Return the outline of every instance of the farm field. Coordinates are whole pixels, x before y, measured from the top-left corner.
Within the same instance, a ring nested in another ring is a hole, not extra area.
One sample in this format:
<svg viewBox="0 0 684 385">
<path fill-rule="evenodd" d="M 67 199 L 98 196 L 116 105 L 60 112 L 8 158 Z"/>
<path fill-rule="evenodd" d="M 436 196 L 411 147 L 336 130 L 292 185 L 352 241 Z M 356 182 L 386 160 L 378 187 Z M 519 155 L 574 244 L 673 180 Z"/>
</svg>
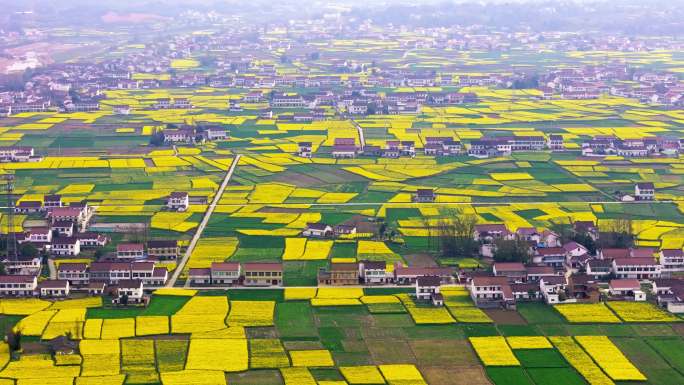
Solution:
<svg viewBox="0 0 684 385">
<path fill-rule="evenodd" d="M 2 122 L 1 145 L 33 146 L 44 158 L 40 162 L 0 164 L 0 170 L 15 173 L 17 202 L 42 200 L 45 195 L 59 193 L 67 203 L 84 201 L 94 207 L 98 229 L 140 225 L 147 228 L 147 239 L 190 239 L 208 205 L 196 203 L 185 213 L 161 212 L 166 198 L 172 191 L 186 191 L 199 202 L 210 202 L 236 153 L 243 156 L 202 237 L 225 246 L 217 260 L 286 262 L 285 283 L 313 282 L 318 266 L 334 257 L 351 257 L 403 263 L 415 253 L 432 251 L 431 228 L 454 212 L 474 215 L 481 224 L 503 223 L 512 232 L 524 227 L 548 228 L 556 222 L 593 221 L 602 229 L 609 229 L 615 220 L 629 218 L 637 246 L 675 248 L 684 246 L 684 217 L 681 204 L 682 164 L 679 158 L 624 158 L 616 156 L 588 159 L 577 156 L 581 141 L 608 134 L 624 139 L 658 135 L 680 135 L 683 118 L 677 111 L 655 110 L 634 100 L 607 96 L 595 100 L 561 101 L 538 100 L 531 94 L 474 87 L 479 103 L 460 107 L 425 107 L 419 115 L 375 115 L 356 120 L 365 133 L 366 143 L 382 145 L 386 140 L 414 140 L 419 153 L 428 136 L 446 136 L 466 143 L 484 136 L 561 134 L 565 139 L 566 152 L 516 152 L 511 156 L 486 159 L 424 156 L 395 159 L 362 157 L 355 159 L 333 159 L 329 152 L 335 138 L 349 137 L 359 141 L 358 133 L 350 121 L 333 117 L 322 121 L 291 123 L 261 119 L 248 109 L 228 115 L 216 111 L 217 106 L 245 94 L 235 89 L 173 89 L 149 91 L 108 91 L 102 111 L 74 113 L 22 113 Z M 150 137 L 169 125 L 189 122 L 217 123 L 230 131 L 229 140 L 155 149 L 148 144 Z M 306 243 L 300 233 L 309 223 L 357 225 L 357 234 L 322 244 Z M 615 196 L 641 182 L 654 182 L 657 202 L 621 202 Z M 162 97 L 186 97 L 196 105 L 195 109 L 154 111 L 143 109 L 147 102 Z M 436 192 L 436 203 L 412 204 L 412 194 L 428 187 Z M 122 118 L 113 116 L 109 106 L 126 102 L 141 110 Z M 295 155 L 297 143 L 304 140 L 314 143 L 315 155 L 309 159 Z M 113 232 L 109 251 L 119 242 L 136 240 L 135 234 Z M 189 267 L 205 266 L 200 248 Z M 15 229 L 33 217 L 15 216 Z M 381 228 L 392 231 L 392 236 L 377 238 Z"/>
<path fill-rule="evenodd" d="M 613 325 L 586 322 L 579 327 L 560 318 L 546 317 L 543 321 L 534 316 L 542 305 L 522 304 L 519 313 L 525 324 L 453 322 L 445 324 L 433 308 L 400 306 L 403 312 L 373 313 L 371 305 L 401 293 L 367 288 L 359 292 L 365 305 L 343 306 L 322 305 L 316 298 L 343 297 L 345 290 L 315 289 L 310 300 L 295 299 L 303 295 L 295 289 L 195 291 L 177 289 L 154 294 L 148 308 L 116 308 L 97 300 L 66 300 L 55 302 L 33 299 L 0 299 L 0 318 L 5 326 L 22 332 L 25 349 L 35 349 L 37 340 L 47 341 L 59 331 L 69 330 L 78 345 L 77 352 L 52 356 L 48 351 L 36 351 L 8 364 L 8 352 L 1 363 L 0 378 L 26 383 L 49 379 L 50 383 L 165 384 L 187 383 L 218 384 L 244 383 L 259 384 L 320 384 L 329 381 L 350 384 L 512 384 L 544 385 L 553 383 L 576 384 L 678 384 L 682 379 L 682 358 L 680 352 L 684 345 L 678 318 L 663 322 L 659 319 Z M 451 376 L 447 373 L 469 373 L 468 377 Z"/>
<path fill-rule="evenodd" d="M 55 3 L 4 1 L 0 22 L 0 334 L 0 385 L 684 385 L 684 37 L 680 36 L 684 9 L 676 2 L 592 1 L 516 1 L 262 2 L 178 1 L 93 2 L 69 0 Z"/>
</svg>

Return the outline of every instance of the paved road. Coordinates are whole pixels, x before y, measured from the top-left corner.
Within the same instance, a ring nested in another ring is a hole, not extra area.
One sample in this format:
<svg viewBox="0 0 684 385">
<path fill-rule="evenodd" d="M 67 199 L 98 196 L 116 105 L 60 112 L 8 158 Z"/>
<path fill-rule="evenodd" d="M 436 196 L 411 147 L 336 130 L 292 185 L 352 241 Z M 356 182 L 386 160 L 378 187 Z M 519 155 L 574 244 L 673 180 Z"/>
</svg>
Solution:
<svg viewBox="0 0 684 385">
<path fill-rule="evenodd" d="M 362 207 L 383 205 L 387 207 L 404 207 L 408 205 L 412 207 L 427 206 L 427 207 L 442 206 L 485 206 L 515 204 L 526 204 L 530 205 L 535 204 L 570 204 L 574 203 L 591 204 L 625 205 L 656 204 L 668 204 L 675 203 L 675 201 L 669 200 L 639 201 L 626 202 L 611 200 L 613 201 L 584 201 L 580 200 L 570 201 L 517 201 L 503 200 L 494 202 L 407 202 L 403 203 L 371 202 L 324 203 L 311 203 L 306 205 L 313 207 Z M 285 207 L 292 206 L 296 208 L 301 207 L 300 203 L 261 202 L 260 202 L 261 205 L 272 205 L 276 204 L 280 207 Z M 241 207 L 246 205 L 241 203 L 221 204 L 222 207 L 238 206 Z"/>
<path fill-rule="evenodd" d="M 57 278 L 57 270 L 53 259 L 49 258 L 48 259 L 48 264 L 50 279 L 52 280 L 56 280 Z"/>
<path fill-rule="evenodd" d="M 176 268 L 170 279 L 166 283 L 165 287 L 173 287 L 182 271 L 187 263 L 191 254 L 200 238 L 202 233 L 215 209 L 226 187 L 229 182 L 240 159 L 241 155 L 238 154 L 234 159 L 223 180 L 213 200 L 208 208 L 191 241 L 185 253 L 182 258 L 178 263 Z"/>
<path fill-rule="evenodd" d="M 365 146 L 365 140 L 363 130 L 362 128 L 355 120 L 351 119 L 351 121 L 357 129 L 359 136 L 361 148 L 361 150 L 363 150 Z"/>
<path fill-rule="evenodd" d="M 289 288 L 342 288 L 346 289 L 355 288 L 398 288 L 415 289 L 415 285 L 405 285 L 387 284 L 385 285 L 354 285 L 332 286 L 327 285 L 325 286 L 287 286 L 283 287 L 279 286 L 185 286 L 184 288 L 196 290 L 215 290 L 219 289 L 242 290 L 267 290 Z M 465 284 L 446 284 L 441 286 L 442 288 L 447 287 L 465 287 Z"/>
</svg>

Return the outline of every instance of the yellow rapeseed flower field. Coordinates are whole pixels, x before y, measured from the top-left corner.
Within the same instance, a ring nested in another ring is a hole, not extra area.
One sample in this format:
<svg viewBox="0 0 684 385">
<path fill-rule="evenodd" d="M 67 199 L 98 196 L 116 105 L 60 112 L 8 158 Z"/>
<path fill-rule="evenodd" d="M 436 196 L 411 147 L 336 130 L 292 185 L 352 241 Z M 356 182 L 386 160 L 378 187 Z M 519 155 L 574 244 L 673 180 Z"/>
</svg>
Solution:
<svg viewBox="0 0 684 385">
<path fill-rule="evenodd" d="M 494 336 L 490 337 L 470 337 L 469 340 L 478 356 L 485 366 L 519 366 L 520 364 L 518 360 L 513 353 L 506 342 L 506 338 L 499 336 Z"/>
</svg>

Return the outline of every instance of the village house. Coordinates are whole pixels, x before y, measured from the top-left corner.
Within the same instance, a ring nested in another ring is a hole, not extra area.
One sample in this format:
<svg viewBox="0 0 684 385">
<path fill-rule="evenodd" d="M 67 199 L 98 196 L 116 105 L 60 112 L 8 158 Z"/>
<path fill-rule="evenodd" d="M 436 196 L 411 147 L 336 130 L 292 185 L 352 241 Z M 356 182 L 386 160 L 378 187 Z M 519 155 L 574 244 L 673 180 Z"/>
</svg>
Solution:
<svg viewBox="0 0 684 385">
<path fill-rule="evenodd" d="M 219 140 L 226 140 L 228 137 L 228 132 L 225 128 L 219 127 L 207 127 L 203 132 L 203 134 L 206 140 L 212 141 Z"/>
<path fill-rule="evenodd" d="M 86 232 L 82 233 L 78 233 L 74 236 L 79 239 L 82 249 L 86 248 L 90 248 L 103 247 L 109 242 L 109 238 L 107 236 L 93 232 Z"/>
<path fill-rule="evenodd" d="M 6 274 L 15 275 L 39 275 L 43 266 L 42 259 L 40 255 L 33 256 L 20 254 L 15 257 L 3 257 L 0 262 L 4 265 Z"/>
<path fill-rule="evenodd" d="M 0 162 L 31 162 L 38 161 L 43 158 L 35 155 L 34 147 L 26 147 L 8 146 L 6 147 L 0 147 Z"/>
<path fill-rule="evenodd" d="M 333 262 L 330 265 L 328 270 L 320 269 L 318 273 L 318 285 L 325 285 L 340 286 L 345 285 L 359 285 L 359 272 L 360 268 L 358 263 L 337 263 Z"/>
<path fill-rule="evenodd" d="M 22 239 L 17 238 L 17 242 L 20 243 L 28 242 L 40 249 L 44 249 L 52 243 L 53 233 L 50 228 L 44 227 L 35 227 L 31 228 L 24 232 Z"/>
<path fill-rule="evenodd" d="M 20 201 L 14 208 L 14 212 L 21 214 L 28 214 L 35 213 L 39 212 L 43 210 L 42 203 L 39 201 Z"/>
<path fill-rule="evenodd" d="M 189 202 L 189 194 L 186 192 L 172 192 L 167 199 L 166 207 L 171 210 L 182 212 L 186 211 L 189 207 L 190 203 Z"/>
<path fill-rule="evenodd" d="M 548 147 L 553 151 L 560 151 L 564 150 L 564 140 L 562 135 L 558 134 L 551 134 L 550 136 L 549 134 Z"/>
<path fill-rule="evenodd" d="M 61 195 L 45 195 L 43 199 L 43 207 L 46 209 L 51 209 L 57 207 L 62 207 L 63 205 L 61 197 Z"/>
<path fill-rule="evenodd" d="M 441 279 L 437 276 L 421 276 L 416 279 L 415 293 L 416 297 L 419 301 L 429 301 L 436 306 L 441 306 L 445 303 L 443 297 L 440 292 L 441 284 Z"/>
<path fill-rule="evenodd" d="M 659 262 L 661 265 L 661 271 L 663 276 L 669 277 L 673 273 L 680 272 L 684 271 L 684 251 L 680 248 L 678 249 L 664 249 L 660 250 L 659 255 Z"/>
<path fill-rule="evenodd" d="M 593 221 L 575 221 L 573 224 L 573 231 L 577 234 L 585 234 L 592 238 L 593 242 L 594 241 L 598 240 L 599 233 L 598 229 L 596 225 Z"/>
<path fill-rule="evenodd" d="M 278 93 L 274 92 L 271 99 L 270 104 L 272 108 L 301 108 L 309 106 L 307 102 L 301 95 L 295 95 L 282 93 Z"/>
<path fill-rule="evenodd" d="M 565 251 L 560 247 L 547 247 L 545 248 L 540 248 L 536 249 L 536 253 L 532 257 L 532 262 L 536 264 L 541 264 L 552 267 L 558 268 L 562 268 L 565 264 L 567 259 Z"/>
<path fill-rule="evenodd" d="M 138 304 L 143 302 L 145 297 L 144 298 L 143 282 L 139 280 L 132 280 L 122 280 L 117 283 L 114 293 L 114 298 L 112 299 L 112 303 L 125 305 L 130 304 Z"/>
<path fill-rule="evenodd" d="M 448 267 L 426 267 L 404 266 L 399 263 L 395 263 L 394 270 L 394 280 L 396 284 L 403 285 L 410 285 L 414 284 L 417 278 L 421 276 L 439 276 L 443 284 L 452 284 L 454 280 L 453 270 Z"/>
<path fill-rule="evenodd" d="M 656 295 L 657 303 L 661 306 L 666 308 L 669 312 L 679 314 L 684 313 L 684 280 L 680 279 L 654 279 L 652 282 L 652 292 Z"/>
<path fill-rule="evenodd" d="M 371 261 L 365 260 L 358 263 L 358 274 L 364 284 L 381 284 L 393 282 L 394 275 L 387 272 L 387 265 L 386 261 Z"/>
<path fill-rule="evenodd" d="M 527 281 L 527 269 L 522 263 L 518 262 L 495 262 L 492 266 L 492 274 L 495 276 L 500 276 L 507 277 L 511 283 L 521 283 Z"/>
<path fill-rule="evenodd" d="M 116 285 L 119 281 L 124 280 L 136 279 L 141 281 L 146 286 L 159 287 L 165 283 L 168 277 L 168 272 L 166 268 L 162 267 L 157 267 L 154 262 L 94 262 L 90 264 L 87 272 L 90 285 L 94 282 L 103 282 L 109 285 Z"/>
<path fill-rule="evenodd" d="M 91 219 L 93 211 L 86 203 L 80 206 L 76 205 L 65 207 L 53 207 L 47 210 L 47 216 L 51 223 L 52 224 L 63 221 L 76 223 L 75 230 L 78 232 L 84 232 L 87 228 Z"/>
<path fill-rule="evenodd" d="M 614 258 L 612 264 L 612 271 L 617 279 L 623 279 L 632 278 L 640 280 L 648 280 L 661 277 L 661 266 L 653 257 L 629 257 L 627 258 Z"/>
<path fill-rule="evenodd" d="M 355 142 L 355 138 L 336 138 L 332 150 L 332 156 L 335 158 L 355 158 L 359 150 Z"/>
<path fill-rule="evenodd" d="M 586 275 L 596 280 L 606 279 L 612 272 L 612 260 L 608 259 L 590 259 L 586 264 Z"/>
<path fill-rule="evenodd" d="M 70 285 L 69 281 L 65 280 L 47 280 L 38 284 L 38 291 L 40 297 L 47 297 L 51 298 L 58 297 L 67 297 L 70 292 Z"/>
<path fill-rule="evenodd" d="M 298 144 L 298 148 L 297 155 L 301 157 L 310 158 L 312 157 L 312 142 L 299 142 Z"/>
<path fill-rule="evenodd" d="M 641 289 L 640 283 L 638 279 L 612 279 L 609 283 L 609 287 L 608 291 L 612 299 L 640 301 L 646 301 L 646 294 Z"/>
<path fill-rule="evenodd" d="M 55 256 L 76 256 L 80 254 L 80 239 L 73 237 L 59 237 L 53 238 L 50 250 L 51 254 Z"/>
<path fill-rule="evenodd" d="M 452 156 L 460 154 L 462 150 L 462 146 L 461 142 L 455 140 L 451 137 L 427 137 L 424 147 L 424 151 L 425 155 L 436 156 Z"/>
<path fill-rule="evenodd" d="M 88 271 L 89 273 L 89 281 L 91 282 L 95 281 L 99 282 L 100 281 L 109 284 L 115 284 L 122 280 L 127 280 L 131 279 L 130 263 L 122 262 L 94 262 L 90 264 Z"/>
<path fill-rule="evenodd" d="M 189 268 L 188 271 L 188 281 L 191 286 L 205 286 L 211 284 L 211 268 Z"/>
<path fill-rule="evenodd" d="M 347 109 L 350 115 L 366 115 L 368 112 L 368 103 L 360 100 L 354 100 L 348 107 Z"/>
<path fill-rule="evenodd" d="M 177 240 L 152 240 L 147 242 L 147 254 L 148 258 L 152 259 L 163 260 L 176 260 L 180 253 L 180 248 Z"/>
<path fill-rule="evenodd" d="M 333 228 L 333 234 L 336 238 L 337 237 L 349 236 L 357 233 L 357 227 L 354 225 L 340 224 L 339 225 L 335 225 Z"/>
<path fill-rule="evenodd" d="M 244 276 L 244 286 L 281 286 L 283 277 L 283 267 L 281 263 L 252 262 L 243 264 Z"/>
<path fill-rule="evenodd" d="M 74 235 L 74 223 L 71 221 L 67 221 L 61 220 L 59 221 L 55 221 L 52 223 L 50 228 L 53 233 L 57 233 L 58 236 L 71 237 Z"/>
<path fill-rule="evenodd" d="M 33 296 L 37 287 L 37 275 L 0 275 L 0 297 L 20 297 Z"/>
<path fill-rule="evenodd" d="M 214 285 L 232 285 L 236 284 L 239 280 L 241 275 L 241 267 L 239 263 L 233 262 L 212 262 L 210 269 L 210 283 Z"/>
<path fill-rule="evenodd" d="M 414 195 L 412 197 L 412 201 L 415 203 L 431 203 L 435 201 L 436 197 L 435 193 L 433 189 L 418 189 Z"/>
<path fill-rule="evenodd" d="M 164 285 L 168 278 L 168 271 L 166 268 L 161 266 L 157 267 L 154 262 L 136 262 L 130 264 L 131 278 L 141 280 L 145 287 L 159 287 Z"/>
<path fill-rule="evenodd" d="M 164 142 L 168 144 L 183 144 L 192 143 L 195 139 L 195 133 L 194 129 L 190 128 L 184 128 L 178 129 L 168 128 L 163 131 Z"/>
<path fill-rule="evenodd" d="M 333 228 L 329 225 L 322 223 L 307 223 L 306 228 L 302 232 L 302 236 L 306 237 L 315 238 L 325 238 L 333 236 Z"/>
<path fill-rule="evenodd" d="M 124 243 L 116 245 L 116 256 L 117 260 L 142 260 L 146 258 L 146 256 L 143 244 L 135 243 Z"/>
<path fill-rule="evenodd" d="M 468 287 L 472 299 L 477 306 L 482 307 L 510 307 L 514 305 L 515 301 L 512 290 L 507 277 L 477 276 L 472 278 Z"/>
<path fill-rule="evenodd" d="M 554 276 L 562 274 L 562 271 L 558 271 L 552 267 L 544 265 L 534 265 L 530 266 L 526 266 L 527 276 L 527 282 L 539 282 L 542 278 Z"/>
<path fill-rule="evenodd" d="M 60 263 L 57 272 L 57 280 L 69 281 L 70 285 L 78 286 L 87 285 L 89 281 L 90 276 L 88 270 L 88 265 L 85 263 L 76 263 L 69 262 L 67 263 Z"/>
<path fill-rule="evenodd" d="M 640 183 L 636 183 L 634 189 L 634 196 L 637 201 L 649 201 L 654 200 L 655 196 L 655 188 L 653 182 L 644 182 Z"/>
<path fill-rule="evenodd" d="M 514 234 L 509 231 L 504 224 L 479 224 L 475 225 L 474 234 L 474 240 L 479 241 L 491 242 L 498 239 L 509 240 L 514 239 Z"/>
<path fill-rule="evenodd" d="M 567 284 L 567 278 L 563 275 L 556 276 L 542 277 L 539 282 L 540 291 L 544 299 L 547 304 L 555 304 L 561 302 L 561 295 L 564 295 Z"/>
</svg>

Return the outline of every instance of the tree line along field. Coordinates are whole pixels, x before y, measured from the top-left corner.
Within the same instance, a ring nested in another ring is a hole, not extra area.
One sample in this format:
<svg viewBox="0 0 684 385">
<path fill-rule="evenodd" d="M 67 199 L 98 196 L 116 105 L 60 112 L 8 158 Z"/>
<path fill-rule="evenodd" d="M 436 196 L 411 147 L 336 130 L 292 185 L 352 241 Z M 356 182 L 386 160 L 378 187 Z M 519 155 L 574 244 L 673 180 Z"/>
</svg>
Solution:
<svg viewBox="0 0 684 385">
<path fill-rule="evenodd" d="M 560 381 L 564 384 L 681 384 L 684 366 L 681 319 L 645 303 L 615 302 L 608 304 L 573 304 L 554 307 L 538 304 L 520 304 L 518 311 L 480 310 L 474 307 L 463 287 L 445 288 L 446 308 L 417 306 L 399 289 L 292 288 L 265 290 L 200 291 L 177 289 L 158 289 L 147 308 L 111 308 L 98 297 L 53 302 L 36 299 L 3 299 L 0 303 L 2 325 L 22 332 L 21 343 L 25 350 L 40 349 L 33 341 L 48 340 L 67 331 L 77 341 L 77 352 L 50 356 L 48 349 L 10 362 L 5 341 L 0 377 L 20 384 L 46 381 L 50 383 L 165 384 L 187 383 L 210 384 L 325 384 L 329 381 L 344 384 L 554 384 Z M 470 308 L 482 313 L 477 318 L 463 310 Z"/>
</svg>

